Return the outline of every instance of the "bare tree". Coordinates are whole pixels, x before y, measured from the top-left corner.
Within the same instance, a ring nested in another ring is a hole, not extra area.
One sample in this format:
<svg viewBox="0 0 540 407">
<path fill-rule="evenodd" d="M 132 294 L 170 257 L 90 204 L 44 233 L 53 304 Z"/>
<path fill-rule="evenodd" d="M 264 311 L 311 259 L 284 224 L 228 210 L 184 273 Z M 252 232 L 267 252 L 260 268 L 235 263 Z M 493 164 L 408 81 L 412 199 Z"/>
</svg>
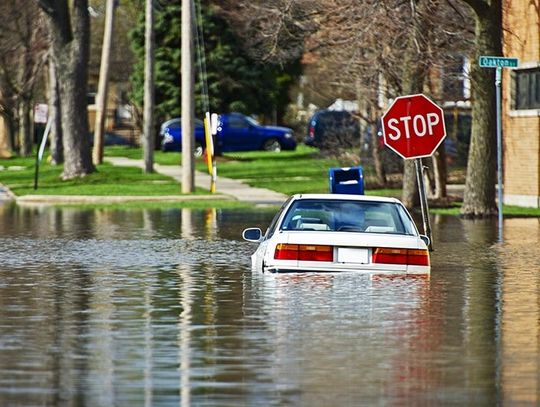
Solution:
<svg viewBox="0 0 540 407">
<path fill-rule="evenodd" d="M 323 100 L 335 99 L 337 94 L 355 97 L 364 108 L 360 113 L 362 119 L 371 130 L 373 159 L 380 183 L 385 183 L 385 175 L 381 160 L 377 133 L 378 121 L 387 106 L 387 100 L 400 95 L 415 93 L 432 93 L 432 97 L 439 97 L 440 93 L 430 77 L 430 72 L 440 72 L 448 57 L 467 50 L 471 45 L 469 41 L 468 14 L 458 2 L 450 0 L 391 0 L 383 2 L 375 0 L 323 0 L 311 1 L 272 0 L 268 1 L 238 1 L 225 5 L 227 17 L 234 21 L 234 25 L 247 40 L 245 45 L 253 49 L 252 54 L 262 59 L 277 61 L 294 57 L 301 53 L 309 62 L 310 74 L 316 72 L 311 91 Z M 417 198 L 415 173 L 412 163 L 405 162 L 403 200 L 409 206 L 413 206 Z M 444 196 L 443 182 L 439 181 L 438 186 Z M 445 163 L 439 156 L 436 161 L 439 166 Z M 444 176 L 445 171 L 438 167 L 440 176 Z"/>
<path fill-rule="evenodd" d="M 12 133 L 19 129 L 19 138 L 18 143 L 9 142 L 9 145 L 18 144 L 20 154 L 24 156 L 31 154 L 33 142 L 32 120 L 34 93 L 35 85 L 42 79 L 39 73 L 44 65 L 47 43 L 43 30 L 39 10 L 32 6 L 32 2 L 28 0 L 17 1 L 13 0 L 5 0 L 0 5 L 0 54 L 0 107 Z"/>
<path fill-rule="evenodd" d="M 86 176 L 96 170 L 92 162 L 88 134 L 87 97 L 87 79 L 89 36 L 89 17 L 87 0 L 74 0 L 70 2 L 66 0 L 36 0 L 47 17 L 50 40 L 52 45 L 52 53 L 57 71 L 59 83 L 64 154 L 64 167 L 62 175 L 63 180 Z"/>
</svg>

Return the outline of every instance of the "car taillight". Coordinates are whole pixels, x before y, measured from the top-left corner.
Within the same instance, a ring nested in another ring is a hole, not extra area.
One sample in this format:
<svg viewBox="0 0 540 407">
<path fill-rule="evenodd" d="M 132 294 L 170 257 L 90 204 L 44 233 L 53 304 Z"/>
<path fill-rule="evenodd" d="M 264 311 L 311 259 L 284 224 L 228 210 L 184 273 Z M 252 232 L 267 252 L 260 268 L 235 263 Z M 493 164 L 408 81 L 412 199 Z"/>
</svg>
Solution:
<svg viewBox="0 0 540 407">
<path fill-rule="evenodd" d="M 420 249 L 409 249 L 387 248 L 374 248 L 372 256 L 372 262 L 377 263 L 394 264 L 411 265 L 430 266 L 428 250 Z"/>
<path fill-rule="evenodd" d="M 408 249 L 408 264 L 413 265 L 429 266 L 430 264 L 430 260 L 428 250 L 420 249 Z"/>
<path fill-rule="evenodd" d="M 314 126 L 310 126 L 309 129 L 309 136 L 310 138 L 314 138 L 315 132 Z"/>
<path fill-rule="evenodd" d="M 298 245 L 290 244 L 278 244 L 275 250 L 274 259 L 285 260 L 298 260 Z"/>
<path fill-rule="evenodd" d="M 322 261 L 333 262 L 333 247 L 326 245 L 309 245 L 287 244 L 278 244 L 275 250 L 274 259 L 283 260 L 317 261 Z"/>
</svg>

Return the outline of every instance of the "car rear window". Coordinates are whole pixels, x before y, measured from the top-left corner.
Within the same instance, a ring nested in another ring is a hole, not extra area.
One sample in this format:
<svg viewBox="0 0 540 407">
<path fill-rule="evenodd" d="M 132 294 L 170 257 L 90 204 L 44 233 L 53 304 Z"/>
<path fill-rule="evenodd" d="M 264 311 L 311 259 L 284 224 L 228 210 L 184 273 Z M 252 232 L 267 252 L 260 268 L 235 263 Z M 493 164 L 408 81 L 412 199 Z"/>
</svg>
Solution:
<svg viewBox="0 0 540 407">
<path fill-rule="evenodd" d="M 355 232 L 400 234 L 415 235 L 416 231 L 412 221 L 403 207 L 398 203 L 370 201 L 328 200 L 304 199 L 306 200 L 296 200 L 289 209 L 281 225 L 281 230 L 343 231 Z"/>
</svg>

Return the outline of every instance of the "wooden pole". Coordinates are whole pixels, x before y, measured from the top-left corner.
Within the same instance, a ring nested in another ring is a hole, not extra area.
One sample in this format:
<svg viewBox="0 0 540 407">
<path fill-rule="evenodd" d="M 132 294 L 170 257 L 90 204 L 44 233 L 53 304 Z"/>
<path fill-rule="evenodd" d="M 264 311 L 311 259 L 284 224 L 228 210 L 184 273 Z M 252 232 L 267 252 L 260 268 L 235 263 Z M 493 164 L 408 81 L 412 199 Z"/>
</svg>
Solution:
<svg viewBox="0 0 540 407">
<path fill-rule="evenodd" d="M 102 49 L 98 89 L 96 100 L 96 113 L 94 129 L 94 142 L 92 156 L 94 165 L 103 163 L 103 156 L 105 125 L 107 117 L 107 105 L 108 85 L 110 65 L 110 56 L 112 44 L 112 36 L 114 21 L 115 0 L 107 0 L 104 35 Z"/>
<path fill-rule="evenodd" d="M 424 180 L 423 173 L 423 166 L 421 158 L 417 158 L 415 161 L 417 179 L 421 208 L 423 221 L 424 233 L 430 240 L 429 246 L 429 250 L 432 251 L 433 249 L 433 240 L 431 234 L 431 228 L 429 218 L 429 212 L 427 198 L 425 190 Z"/>
<path fill-rule="evenodd" d="M 145 58 L 144 99 L 143 122 L 143 141 L 144 169 L 145 173 L 149 173 L 153 172 L 153 156 L 155 144 L 154 123 L 154 47 L 154 21 L 153 0 L 146 0 L 145 21 Z"/>
<path fill-rule="evenodd" d="M 193 39 L 193 15 L 192 0 L 182 0 L 181 32 L 182 36 L 181 43 L 181 74 L 182 126 L 182 193 L 190 193 L 194 192 L 194 87 L 194 71 L 193 62 L 194 58 Z"/>
</svg>

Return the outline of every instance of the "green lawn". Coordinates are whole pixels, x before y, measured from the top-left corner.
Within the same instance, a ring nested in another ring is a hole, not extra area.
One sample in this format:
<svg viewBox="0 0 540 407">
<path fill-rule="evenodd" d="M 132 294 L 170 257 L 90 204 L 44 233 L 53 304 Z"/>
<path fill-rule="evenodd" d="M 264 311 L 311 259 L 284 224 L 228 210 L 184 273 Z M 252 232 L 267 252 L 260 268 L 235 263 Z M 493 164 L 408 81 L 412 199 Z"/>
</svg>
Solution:
<svg viewBox="0 0 540 407">
<path fill-rule="evenodd" d="M 251 186 L 269 189 L 289 195 L 296 193 L 324 193 L 329 191 L 328 172 L 330 168 L 350 165 L 346 163 L 340 163 L 337 159 L 322 158 L 317 149 L 300 144 L 295 151 L 284 151 L 277 153 L 261 151 L 226 153 L 217 159 L 218 182 L 220 176 L 241 180 Z M 181 165 L 181 153 L 156 151 L 154 157 L 156 163 L 164 165 Z M 142 150 L 123 147 L 113 147 L 106 150 L 106 155 L 115 155 L 138 159 L 142 159 Z M 366 191 L 367 194 L 390 196 L 400 196 L 400 189 L 387 189 L 383 190 Z M 195 163 L 198 171 L 207 172 L 207 166 L 203 159 L 198 158 Z M 365 175 L 371 175 L 371 168 L 364 168 Z"/>
<path fill-rule="evenodd" d="M 140 148 L 129 147 L 119 146 L 107 146 L 104 151 L 104 156 L 120 156 L 135 159 L 143 159 L 143 150 Z M 158 164 L 165 165 L 181 165 L 181 153 L 169 152 L 166 153 L 158 150 L 154 152 L 154 162 Z"/>
<path fill-rule="evenodd" d="M 305 146 L 301 146 L 295 151 L 283 151 L 279 153 L 263 152 L 228 153 L 222 159 L 218 160 L 217 166 L 218 174 L 222 176 L 241 180 L 249 185 L 277 191 L 285 194 L 321 192 L 328 192 L 328 168 L 340 166 L 336 160 L 317 157 L 317 151 Z"/>
<path fill-rule="evenodd" d="M 540 217 L 540 208 L 528 208 L 513 206 L 503 205 L 503 215 L 510 217 Z M 452 207 L 444 208 L 431 208 L 430 212 L 437 214 L 458 216 L 460 215 L 461 203 L 455 203 Z"/>
<path fill-rule="evenodd" d="M 251 152 L 227 153 L 217 159 L 218 182 L 220 176 L 241 180 L 249 185 L 269 189 L 287 194 L 315 192 L 328 192 L 328 168 L 339 166 L 337 160 L 318 158 L 318 150 L 302 145 L 294 151 L 283 151 L 279 153 L 259 151 Z M 181 165 L 181 153 L 156 151 L 154 157 L 156 163 L 164 165 Z M 140 149 L 120 147 L 115 147 L 106 149 L 106 155 L 116 155 L 139 159 L 143 156 Z M 207 165 L 203 159 L 196 159 L 196 170 L 207 172 Z"/>
<path fill-rule="evenodd" d="M 41 162 L 39 171 L 38 190 L 34 190 L 35 158 L 29 158 L 0 159 L 0 165 L 5 168 L 0 174 L 0 182 L 8 186 L 12 192 L 19 196 L 32 194 L 49 195 L 92 195 L 109 196 L 116 195 L 139 196 L 182 195 L 179 184 L 170 178 L 156 173 L 152 174 L 144 174 L 139 168 L 129 167 L 115 167 L 106 163 L 99 166 L 96 172 L 85 177 L 66 181 L 61 181 L 60 176 L 63 166 L 53 166 L 45 162 Z M 200 189 L 195 193 L 209 193 L 207 191 Z"/>
<path fill-rule="evenodd" d="M 46 195 L 95 195 L 108 196 L 117 195 L 140 196 L 181 195 L 181 186 L 173 179 L 157 174 L 144 174 L 140 168 L 115 167 L 105 163 L 99 166 L 97 172 L 84 178 L 66 181 L 60 180 L 61 166 L 52 166 L 44 161 L 40 164 L 39 180 L 39 188 L 34 191 L 35 158 L 22 158 L 0 159 L 0 166 L 5 167 L 0 173 L 0 182 L 6 185 L 17 195 L 39 194 Z M 252 186 L 266 188 L 289 195 L 296 193 L 324 193 L 328 191 L 328 168 L 347 166 L 347 163 L 340 163 L 335 159 L 323 158 L 316 149 L 301 145 L 294 151 L 285 151 L 278 153 L 258 151 L 254 152 L 228 153 L 217 159 L 218 182 L 219 176 L 239 179 Z M 117 147 L 106 147 L 105 156 L 121 156 L 137 159 L 143 158 L 141 148 Z M 155 151 L 154 159 L 155 163 L 166 165 L 181 165 L 181 153 Z M 504 206 L 504 216 L 540 216 L 540 209 Z M 208 201 L 200 203 L 167 204 L 167 206 L 214 207 L 242 206 L 242 203 Z M 365 190 L 367 195 L 398 196 L 402 194 L 400 189 Z M 459 215 L 459 204 L 449 208 L 431 208 L 432 213 Z M 207 171 L 204 159 L 196 159 L 196 168 L 200 171 Z M 364 177 L 373 176 L 371 168 L 364 166 Z M 153 203 L 143 203 L 132 206 L 152 207 Z M 197 188 L 196 194 L 208 193 L 209 191 Z"/>
</svg>

